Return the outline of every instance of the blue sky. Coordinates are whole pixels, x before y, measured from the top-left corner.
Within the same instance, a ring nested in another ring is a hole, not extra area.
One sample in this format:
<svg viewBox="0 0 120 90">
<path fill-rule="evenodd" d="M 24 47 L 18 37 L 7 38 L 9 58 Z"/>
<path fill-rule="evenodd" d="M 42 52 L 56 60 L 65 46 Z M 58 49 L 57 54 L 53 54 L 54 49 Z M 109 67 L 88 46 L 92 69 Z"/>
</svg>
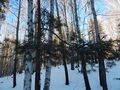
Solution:
<svg viewBox="0 0 120 90">
<path fill-rule="evenodd" d="M 7 11 L 5 23 L 7 22 L 7 24 L 3 24 L 1 29 L 0 32 L 1 35 L 0 38 L 4 39 L 2 38 L 7 37 L 9 36 L 10 37 L 14 35 L 14 39 L 15 37 L 16 29 L 16 25 L 18 13 L 18 1 L 20 0 L 10 0 L 10 4 L 9 5 L 10 7 L 8 11 Z M 24 25 L 25 27 L 26 23 L 27 22 L 22 22 L 26 20 L 22 18 L 21 18 L 20 26 L 21 24 L 21 26 Z M 24 32 L 26 31 L 20 31 L 20 36 L 19 34 L 20 38 L 20 39 L 24 37 Z M 19 28 L 21 29 L 24 27 Z"/>
<path fill-rule="evenodd" d="M 6 21 L 11 24 L 15 23 L 17 19 L 15 15 L 17 15 L 17 11 L 16 13 L 17 9 L 16 11 L 17 7 L 18 9 L 17 2 L 18 1 L 20 0 L 15 1 L 17 0 L 11 0 L 10 5 L 10 6 L 15 7 L 10 9 L 12 10 L 8 11 L 6 18 Z M 102 14 L 106 13 L 105 12 L 105 5 L 103 1 L 104 0 L 100 0 L 96 2 L 95 1 L 95 5 L 97 13 Z M 15 31 L 16 29 L 12 27 L 8 29 L 11 29 L 7 32 L 11 32 L 11 33 Z M 2 32 L 0 30 L 0 34 L 1 33 L 6 33 L 6 31 L 2 31 Z M 14 15 L 10 12 L 11 11 L 14 13 L 16 14 Z M 15 34 L 15 33 L 14 32 L 14 34 Z"/>
<path fill-rule="evenodd" d="M 98 12 L 102 14 L 105 13 L 106 9 L 104 0 L 100 0 L 98 1 L 97 1 L 95 5 L 96 9 L 97 11 L 98 9 Z"/>
</svg>

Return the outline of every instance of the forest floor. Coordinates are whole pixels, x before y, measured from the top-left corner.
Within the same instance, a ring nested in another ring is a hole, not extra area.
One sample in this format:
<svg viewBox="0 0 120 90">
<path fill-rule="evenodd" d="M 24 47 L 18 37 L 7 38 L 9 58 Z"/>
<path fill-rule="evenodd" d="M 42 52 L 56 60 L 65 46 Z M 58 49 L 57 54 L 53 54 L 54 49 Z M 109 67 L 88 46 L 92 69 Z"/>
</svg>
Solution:
<svg viewBox="0 0 120 90">
<path fill-rule="evenodd" d="M 52 67 L 51 76 L 51 83 L 50 90 L 85 90 L 85 86 L 83 77 L 82 73 L 78 71 L 78 68 L 75 68 L 75 70 L 70 70 L 70 65 L 68 65 L 69 75 L 70 83 L 69 85 L 65 85 L 65 82 L 64 69 L 62 65 L 56 67 Z M 115 61 L 115 63 L 108 61 L 110 62 L 105 65 L 107 65 L 106 68 L 107 79 L 108 89 L 111 90 L 120 90 L 120 61 Z M 6 77 L 0 78 L 0 90 L 23 90 L 23 83 L 24 77 L 24 73 L 20 74 L 17 74 L 17 86 L 14 88 L 12 88 L 12 76 L 8 76 Z M 89 78 L 91 89 L 92 90 L 102 90 L 101 86 L 100 88 L 98 73 L 98 64 L 95 64 L 92 70 L 91 65 L 87 65 L 88 76 Z M 41 88 L 43 88 L 44 84 L 45 73 L 45 69 L 42 69 L 41 74 L 41 83 L 42 87 Z M 32 90 L 34 90 L 34 76 L 35 76 L 33 73 L 32 80 Z M 40 89 L 42 90 L 44 89 Z"/>
</svg>

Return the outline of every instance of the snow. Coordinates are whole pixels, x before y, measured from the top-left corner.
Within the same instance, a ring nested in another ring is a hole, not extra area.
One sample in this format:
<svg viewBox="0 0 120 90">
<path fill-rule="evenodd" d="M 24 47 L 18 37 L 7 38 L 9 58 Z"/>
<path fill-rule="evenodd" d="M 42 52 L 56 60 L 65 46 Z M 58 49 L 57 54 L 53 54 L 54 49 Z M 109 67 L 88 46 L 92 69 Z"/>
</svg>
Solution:
<svg viewBox="0 0 120 90">
<path fill-rule="evenodd" d="M 70 84 L 71 85 L 65 85 L 64 69 L 62 65 L 61 66 L 53 67 L 52 66 L 51 77 L 51 83 L 50 90 L 78 90 L 82 89 L 80 90 L 85 90 L 85 86 L 83 77 L 82 73 L 78 72 L 78 70 L 76 69 L 72 71 L 71 69 L 70 71 L 70 65 L 68 65 L 69 74 Z M 120 77 L 120 61 L 116 61 L 116 65 L 110 68 L 107 68 L 107 73 L 106 71 L 107 79 L 108 89 L 111 90 L 120 90 L 120 80 L 116 80 L 118 79 L 117 78 L 119 79 Z M 23 90 L 23 83 L 24 77 L 24 73 L 20 74 L 17 74 L 17 86 L 14 88 L 12 88 L 12 76 L 11 76 L 0 78 L 0 90 Z M 101 86 L 100 88 L 99 80 L 98 67 L 97 63 L 94 68 L 95 69 L 97 70 L 93 72 L 94 71 L 89 72 L 88 75 L 91 87 L 91 90 L 102 90 Z M 43 90 L 44 83 L 45 73 L 45 69 L 42 69 L 41 74 L 41 81 L 42 87 L 41 87 Z M 32 90 L 34 90 L 34 75 L 33 73 L 32 80 Z M 91 67 L 90 65 L 87 65 L 87 70 L 89 71 Z"/>
</svg>

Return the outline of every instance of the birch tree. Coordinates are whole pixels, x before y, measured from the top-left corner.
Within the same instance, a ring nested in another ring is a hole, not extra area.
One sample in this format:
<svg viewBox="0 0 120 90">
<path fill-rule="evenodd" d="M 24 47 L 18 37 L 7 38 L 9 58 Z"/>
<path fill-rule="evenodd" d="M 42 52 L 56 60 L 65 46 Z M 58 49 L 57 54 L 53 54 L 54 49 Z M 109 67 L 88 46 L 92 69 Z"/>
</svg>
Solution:
<svg viewBox="0 0 120 90">
<path fill-rule="evenodd" d="M 24 59 L 25 65 L 25 70 L 24 85 L 24 90 L 31 90 L 32 75 L 33 70 L 32 69 L 32 54 L 33 40 L 33 0 L 28 0 L 28 24 L 27 22 L 28 26 L 28 43 L 27 50 L 26 50 Z"/>
<path fill-rule="evenodd" d="M 52 38 L 53 34 L 52 33 L 54 30 L 54 21 L 53 23 L 54 19 L 54 0 L 50 0 L 50 15 L 49 28 L 48 38 L 48 42 L 47 55 L 46 67 L 45 80 L 44 86 L 44 90 L 50 90 L 50 84 L 51 70 L 51 62 L 52 56 L 51 58 L 52 52 L 51 54 L 52 46 Z"/>
</svg>

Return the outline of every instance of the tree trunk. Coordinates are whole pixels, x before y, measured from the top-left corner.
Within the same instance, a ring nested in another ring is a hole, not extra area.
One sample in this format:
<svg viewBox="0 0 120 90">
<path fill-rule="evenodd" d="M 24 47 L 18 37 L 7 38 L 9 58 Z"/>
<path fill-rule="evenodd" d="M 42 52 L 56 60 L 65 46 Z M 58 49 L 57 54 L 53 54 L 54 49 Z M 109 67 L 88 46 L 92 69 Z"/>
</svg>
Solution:
<svg viewBox="0 0 120 90">
<path fill-rule="evenodd" d="M 45 79 L 44 90 L 50 90 L 50 83 L 51 69 L 51 62 L 52 56 L 51 58 L 52 53 L 51 55 L 52 47 L 52 36 L 53 34 L 52 33 L 54 29 L 54 21 L 53 23 L 54 17 L 54 0 L 50 0 L 50 17 L 49 30 L 50 30 L 48 34 L 48 42 L 47 55 L 46 69 Z"/>
<path fill-rule="evenodd" d="M 37 13 L 38 11 L 37 15 L 38 21 L 37 20 L 38 24 L 37 36 L 36 49 L 36 67 L 35 72 L 36 70 L 35 77 L 35 90 L 41 90 L 40 75 L 41 77 L 40 73 L 41 67 L 41 51 L 40 53 L 41 49 L 40 51 L 41 46 L 40 48 L 41 42 L 41 32 L 42 34 L 41 29 L 41 11 L 40 0 L 37 0 L 37 5 L 38 3 L 37 8 Z"/>
<path fill-rule="evenodd" d="M 18 53 L 18 47 L 17 49 L 18 45 L 18 36 L 19 28 L 20 16 L 21 2 L 21 0 L 19 0 L 19 7 L 18 12 L 18 16 L 17 20 L 18 18 L 16 31 L 16 36 L 15 49 L 15 55 L 14 64 L 13 77 L 13 89 L 16 85 L 16 75 L 17 69 L 17 65 L 18 57 L 17 59 L 18 55 L 17 57 Z"/>
<path fill-rule="evenodd" d="M 25 62 L 25 71 L 24 86 L 24 90 L 31 90 L 32 75 L 33 71 L 32 64 L 32 53 L 33 49 L 32 51 L 33 47 L 33 0 L 28 0 L 28 46 L 26 47 L 27 49 L 25 55 L 25 60 L 24 58 Z"/>
<path fill-rule="evenodd" d="M 44 90 L 50 90 L 50 82 L 51 70 L 51 57 L 49 56 L 47 56 L 46 69 L 45 79 Z"/>
<path fill-rule="evenodd" d="M 106 73 L 104 60 L 102 55 L 103 55 L 101 50 L 99 50 L 98 54 L 99 58 L 98 56 L 99 62 L 99 72 L 100 84 L 103 88 L 103 90 L 108 90 L 106 77 Z"/>
<path fill-rule="evenodd" d="M 81 33 L 79 27 L 78 17 L 77 10 L 76 0 L 74 0 L 74 7 L 75 19 L 75 29 L 77 33 L 77 46 L 80 45 L 81 39 Z M 80 58 L 78 51 L 77 52 L 77 62 L 79 68 L 79 56 Z"/>
<path fill-rule="evenodd" d="M 77 9 L 76 0 L 74 0 L 74 4 L 75 14 L 75 21 L 76 23 L 75 28 L 77 33 L 77 37 L 78 45 L 80 43 L 81 35 L 79 27 L 78 17 L 77 13 Z"/>
<path fill-rule="evenodd" d="M 64 14 L 65 25 L 66 23 L 66 38 L 69 43 L 70 38 L 69 37 L 69 31 L 67 19 L 66 6 L 66 1 L 63 1 L 63 6 L 64 12 L 63 16 Z"/>
<path fill-rule="evenodd" d="M 67 64 L 65 59 L 66 51 L 65 53 L 66 49 L 65 51 L 65 45 L 63 43 L 62 46 L 61 51 L 63 48 L 62 54 L 63 52 L 62 56 L 63 58 L 63 62 L 65 73 L 66 80 L 65 84 L 68 85 L 69 85 L 69 77 L 68 73 Z"/>
<path fill-rule="evenodd" d="M 69 78 L 68 73 L 67 64 L 65 58 L 66 53 L 65 50 L 65 46 L 63 42 L 62 41 L 60 42 L 61 46 L 61 50 L 63 62 L 65 73 L 65 79 L 66 77 L 65 84 L 68 85 L 69 85 Z M 56 1 L 56 7 L 58 19 L 58 27 L 59 25 L 58 29 L 61 39 L 63 36 L 61 30 L 61 25 L 59 13 L 58 5 L 57 0 Z"/>
<path fill-rule="evenodd" d="M 83 54 L 81 54 L 82 64 L 82 70 L 85 83 L 86 89 L 87 90 L 91 90 L 88 77 L 86 67 L 86 60 L 85 55 L 82 51 Z"/>
<path fill-rule="evenodd" d="M 96 42 L 100 42 L 100 38 L 99 33 L 100 35 L 99 30 L 97 18 L 96 12 L 94 6 L 94 0 L 90 0 L 92 13 L 93 15 L 94 21 L 94 25 L 96 37 Z"/>
<path fill-rule="evenodd" d="M 71 70 L 72 70 L 76 69 L 74 67 L 74 62 L 75 60 L 74 59 L 75 55 L 74 57 L 75 52 L 74 54 L 74 49 L 72 49 L 70 55 L 71 53 L 71 61 L 70 59 L 71 63 Z"/>
<path fill-rule="evenodd" d="M 108 90 L 106 78 L 106 74 L 105 69 L 104 61 L 101 54 L 102 54 L 102 51 L 100 47 L 98 47 L 98 52 L 97 50 L 98 55 L 99 67 L 99 73 L 100 83 L 103 88 L 103 90 Z M 95 30 L 96 38 L 96 42 L 100 45 L 98 46 L 102 46 L 100 39 L 100 34 L 99 36 L 100 32 L 99 34 L 100 31 L 99 30 L 97 18 L 96 12 L 94 6 L 94 0 L 90 0 L 92 13 L 93 13 L 94 22 Z"/>
<path fill-rule="evenodd" d="M 32 60 L 31 62 L 32 58 L 30 51 L 28 52 L 25 53 L 25 59 L 24 57 L 25 63 L 25 71 L 24 84 L 24 90 L 31 90 L 31 86 L 32 78 L 31 79 L 33 71 L 32 66 Z"/>
</svg>

